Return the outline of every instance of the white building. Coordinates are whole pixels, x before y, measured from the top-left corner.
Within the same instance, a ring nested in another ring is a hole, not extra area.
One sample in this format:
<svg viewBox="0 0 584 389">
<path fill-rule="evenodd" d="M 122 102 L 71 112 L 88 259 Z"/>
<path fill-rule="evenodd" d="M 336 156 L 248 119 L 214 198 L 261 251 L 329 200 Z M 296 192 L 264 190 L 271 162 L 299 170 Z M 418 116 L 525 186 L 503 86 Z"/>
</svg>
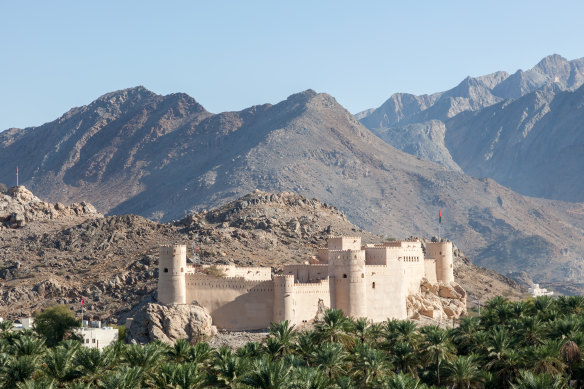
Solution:
<svg viewBox="0 0 584 389">
<path fill-rule="evenodd" d="M 109 327 L 103 327 L 99 328 L 91 327 L 81 327 L 75 329 L 74 333 L 80 336 L 82 340 L 83 345 L 89 348 L 96 348 L 102 350 L 106 347 L 116 342 L 118 339 L 119 330 L 115 328 Z"/>
<path fill-rule="evenodd" d="M 553 291 L 549 291 L 545 288 L 541 288 L 540 289 L 539 284 L 533 284 L 533 287 L 528 289 L 528 291 L 531 295 L 535 297 L 542 296 L 550 296 L 554 294 L 554 292 Z"/>
</svg>

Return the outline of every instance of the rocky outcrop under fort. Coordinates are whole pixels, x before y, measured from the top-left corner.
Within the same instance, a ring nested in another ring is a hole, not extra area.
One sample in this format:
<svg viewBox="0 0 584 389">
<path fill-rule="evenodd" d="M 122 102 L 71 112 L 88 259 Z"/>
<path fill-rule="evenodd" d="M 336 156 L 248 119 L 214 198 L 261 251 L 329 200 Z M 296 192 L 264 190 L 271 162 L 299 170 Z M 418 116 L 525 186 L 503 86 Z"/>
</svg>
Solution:
<svg viewBox="0 0 584 389">
<path fill-rule="evenodd" d="M 204 307 L 192 304 L 174 305 L 170 306 L 153 303 L 149 303 L 144 305 L 136 315 L 127 329 L 127 340 L 139 343 L 147 343 L 158 340 L 171 345 L 178 339 L 186 339 L 193 344 L 207 339 L 214 336 L 218 331 L 212 324 L 212 318 Z"/>
</svg>

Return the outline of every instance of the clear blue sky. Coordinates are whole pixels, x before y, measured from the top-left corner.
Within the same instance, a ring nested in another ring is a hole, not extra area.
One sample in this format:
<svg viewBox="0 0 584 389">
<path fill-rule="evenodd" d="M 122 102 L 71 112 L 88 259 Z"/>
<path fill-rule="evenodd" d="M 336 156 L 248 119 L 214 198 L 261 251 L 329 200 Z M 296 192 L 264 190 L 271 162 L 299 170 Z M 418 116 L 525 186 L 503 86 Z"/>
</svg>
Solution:
<svg viewBox="0 0 584 389">
<path fill-rule="evenodd" d="M 580 1 L 335 1 L 78 1 L 18 1 L 0 0 L 0 128 L 35 126 L 55 119 L 72 107 L 86 104 L 107 92 L 141 84 L 157 93 L 186 92 L 212 112 L 238 110 L 256 104 L 277 102 L 296 92 L 310 88 L 331 94 L 353 113 L 379 105 L 394 92 L 429 93 L 453 87 L 467 75 L 477 76 L 499 70 L 511 72 L 532 67 L 544 56 L 557 52 L 570 60 L 584 56 L 583 29 L 584 2 Z"/>
</svg>

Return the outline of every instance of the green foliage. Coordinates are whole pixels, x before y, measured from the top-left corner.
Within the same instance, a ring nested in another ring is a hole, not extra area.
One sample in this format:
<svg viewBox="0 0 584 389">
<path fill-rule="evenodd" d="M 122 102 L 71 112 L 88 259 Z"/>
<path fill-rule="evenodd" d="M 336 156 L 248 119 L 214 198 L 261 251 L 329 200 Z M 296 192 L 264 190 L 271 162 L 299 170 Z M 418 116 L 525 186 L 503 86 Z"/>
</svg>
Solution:
<svg viewBox="0 0 584 389">
<path fill-rule="evenodd" d="M 269 334 L 262 342 L 251 342 L 236 351 L 223 346 L 217 350 L 202 342 L 193 345 L 185 340 L 178 340 L 172 347 L 156 342 L 146 345 L 128 345 L 118 342 L 102 351 L 86 348 L 77 341 L 69 339 L 53 343 L 41 332 L 0 330 L 0 388 L 69 388 L 73 389 L 102 388 L 292 388 L 297 389 L 350 388 L 404 388 L 423 389 L 431 387 L 470 388 L 553 388 L 584 387 L 584 364 L 581 353 L 584 342 L 584 300 L 580 297 L 540 298 L 519 302 L 512 302 L 500 297 L 487 302 L 481 316 L 461 319 L 458 328 L 449 329 L 432 326 L 419 327 L 414 321 L 389 320 L 374 325 L 365 319 L 346 318 L 340 310 L 328 310 L 323 321 L 310 330 L 298 331 L 290 322 L 272 323 Z M 71 315 L 68 309 L 60 314 Z"/>
<path fill-rule="evenodd" d="M 46 309 L 42 312 L 36 315 L 34 323 L 35 331 L 46 339 L 46 344 L 50 347 L 52 347 L 59 343 L 64 338 L 66 334 L 70 334 L 70 330 L 80 325 L 79 322 L 75 319 L 74 314 L 66 305 L 57 305 Z"/>
</svg>

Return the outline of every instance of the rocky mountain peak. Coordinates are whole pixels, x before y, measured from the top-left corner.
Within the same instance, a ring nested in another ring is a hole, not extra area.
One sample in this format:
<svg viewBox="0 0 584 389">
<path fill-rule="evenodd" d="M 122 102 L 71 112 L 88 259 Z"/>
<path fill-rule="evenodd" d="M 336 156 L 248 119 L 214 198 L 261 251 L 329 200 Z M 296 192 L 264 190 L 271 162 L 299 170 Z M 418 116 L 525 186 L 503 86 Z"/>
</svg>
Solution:
<svg viewBox="0 0 584 389">
<path fill-rule="evenodd" d="M 553 77 L 557 75 L 557 73 L 562 72 L 564 68 L 569 67 L 570 62 L 565 58 L 558 54 L 553 54 L 543 58 L 533 69 L 538 70 L 547 75 Z"/>
</svg>

